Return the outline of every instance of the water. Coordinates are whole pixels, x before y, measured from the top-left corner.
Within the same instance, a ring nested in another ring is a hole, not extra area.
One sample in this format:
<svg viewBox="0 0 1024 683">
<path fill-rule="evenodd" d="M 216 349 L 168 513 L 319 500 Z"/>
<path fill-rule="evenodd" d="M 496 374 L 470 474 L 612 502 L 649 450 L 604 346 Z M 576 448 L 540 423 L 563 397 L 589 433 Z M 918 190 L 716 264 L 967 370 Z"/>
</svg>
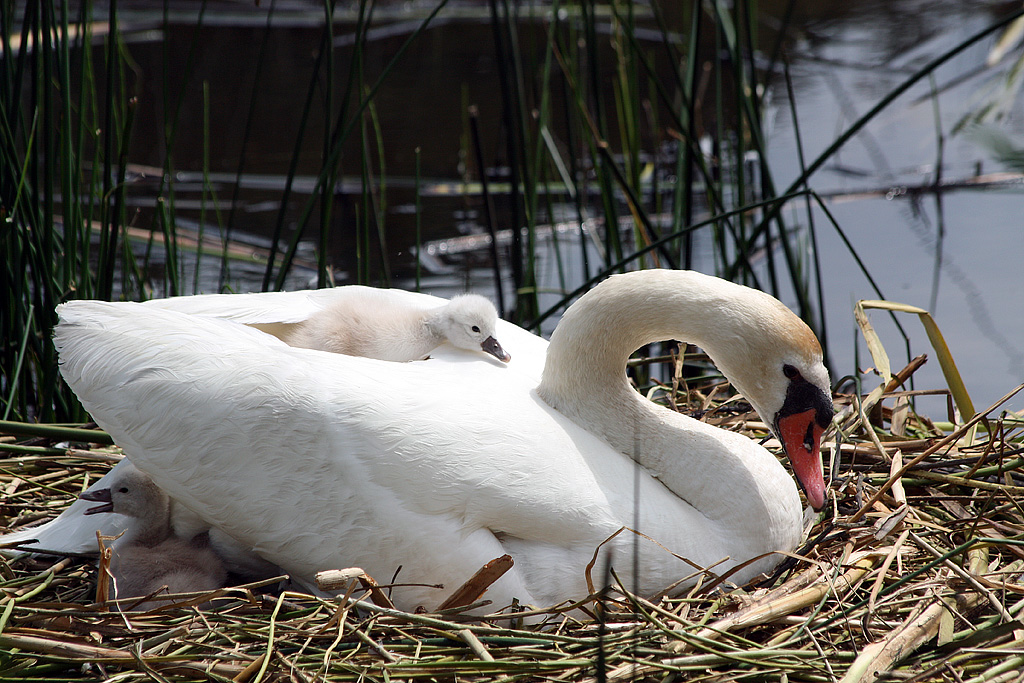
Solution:
<svg viewBox="0 0 1024 683">
<path fill-rule="evenodd" d="M 931 186 L 938 174 L 947 182 L 1005 170 L 976 139 L 954 128 L 995 102 L 1003 116 L 990 116 L 986 124 L 1022 134 L 1020 85 L 1007 77 L 1020 52 L 1019 47 L 993 68 L 984 67 L 994 36 L 965 51 L 894 103 L 811 179 L 887 299 L 932 309 L 979 409 L 1024 380 L 1024 321 L 1019 292 L 1022 283 L 1020 233 L 1024 185 L 1016 181 L 996 189 L 903 190 Z M 382 172 L 388 176 L 386 222 L 388 263 L 395 284 L 412 286 L 414 274 L 412 188 L 416 147 L 420 147 L 424 178 L 423 237 L 429 241 L 452 237 L 483 226 L 479 198 L 448 191 L 468 164 L 462 153 L 465 103 L 479 105 L 487 162 L 501 165 L 500 100 L 490 29 L 483 21 L 450 16 L 423 35 L 375 100 L 384 140 Z M 901 2 L 799 3 L 790 59 L 801 140 L 807 160 L 826 148 L 845 127 L 920 66 L 989 23 L 1002 6 L 995 2 Z M 250 13 L 208 22 L 196 42 L 195 71 L 181 119 L 176 167 L 197 172 L 201 167 L 203 113 L 200 83 L 209 83 L 211 169 L 229 176 L 236 171 L 244 147 L 246 174 L 285 174 L 318 35 L 317 14 L 297 12 L 279 24 L 266 48 L 273 54 L 255 97 L 260 116 L 250 123 L 244 118 L 251 93 L 244 64 L 256 64 L 264 29 Z M 852 319 L 853 301 L 877 296 L 820 209 L 812 211 L 825 282 L 824 306 L 833 375 L 841 377 L 872 365 Z M 768 82 L 769 160 L 777 187 L 784 187 L 799 174 L 796 134 L 781 73 Z M 267 236 L 276 220 L 278 189 L 250 187 L 241 188 L 234 218 L 236 230 Z M 444 295 L 470 288 L 494 295 L 493 274 L 484 261 L 426 274 L 423 288 Z M 134 43 L 131 53 L 145 71 L 162 60 L 165 48 L 176 62 L 185 62 L 193 33 L 186 22 L 171 28 L 165 43 Z M 371 40 L 367 61 L 373 73 L 401 43 L 409 26 L 395 5 Z M 159 118 L 141 113 L 135 161 L 158 166 L 161 159 Z M 550 251 L 541 255 L 542 287 L 574 287 L 584 278 L 579 259 L 570 259 L 560 272 Z M 333 234 L 329 257 L 341 282 L 358 268 L 351 230 L 339 229 Z M 871 314 L 897 369 L 907 360 L 900 337 L 884 314 Z M 299 173 L 316 173 L 324 125 L 314 118 L 301 158 Z M 339 196 L 334 211 L 339 226 L 352 226 L 361 203 L 357 186 Z M 237 289 L 259 289 L 260 268 L 235 268 L 230 284 Z M 934 358 L 915 376 L 917 389 L 945 387 Z M 902 316 L 915 354 L 930 351 L 922 328 L 911 316 Z M 198 289 L 209 292 L 220 284 L 220 272 L 207 263 Z M 808 225 L 802 201 L 785 209 L 791 225 Z M 560 245 L 567 253 L 580 253 L 579 233 L 562 232 Z M 286 216 L 291 227 L 308 196 L 300 189 Z M 162 86 L 155 74 L 143 80 L 148 97 L 157 102 Z M 314 283 L 314 270 L 299 268 L 288 287 Z M 223 205 L 236 189 L 227 180 L 214 184 Z M 709 252 L 698 243 L 697 268 L 713 269 Z M 941 416 L 945 403 L 934 402 L 925 411 Z M 559 298 L 553 293 L 542 296 L 542 309 Z M 344 50 L 346 34 L 340 30 L 336 43 Z M 249 143 L 242 140 L 246 125 L 252 125 Z M 1020 395 L 1008 405 L 1024 409 Z M 459 263 L 445 258 L 427 265 Z"/>
<path fill-rule="evenodd" d="M 986 407 L 1024 380 L 1024 309 L 1020 302 L 1021 231 L 1024 185 L 1018 179 L 996 190 L 955 189 L 902 194 L 901 188 L 933 184 L 941 165 L 941 179 L 950 182 L 1007 170 L 968 132 L 950 132 L 992 103 L 1000 105 L 1003 117 L 991 116 L 986 123 L 1019 134 L 1024 131 L 1019 83 L 1007 78 L 1009 70 L 1021 56 L 1019 47 L 993 69 L 983 68 L 994 38 L 971 47 L 904 95 L 841 150 L 837 163 L 818 172 L 811 180 L 816 190 L 836 195 L 828 205 L 887 298 L 932 310 L 978 408 Z M 805 154 L 809 159 L 826 147 L 841 129 L 929 59 L 948 50 L 993 21 L 987 3 L 902 3 L 869 3 L 847 18 L 827 21 L 815 28 L 820 40 L 802 42 L 792 69 L 798 84 L 796 99 Z M 877 298 L 822 213 L 814 212 L 826 281 L 826 307 L 834 372 L 851 372 L 856 337 L 862 368 L 871 365 L 866 349 L 855 333 L 851 313 L 855 299 Z M 787 103 L 779 102 L 770 151 L 772 168 L 781 182 L 799 175 L 794 127 Z M 876 312 L 871 317 L 892 357 L 894 369 L 906 361 L 900 337 L 884 314 Z M 930 352 L 923 330 L 913 315 L 900 318 L 913 340 L 913 353 Z M 917 388 L 944 387 L 933 353 L 930 361 L 917 375 Z M 881 195 L 853 199 L 855 193 L 882 189 Z M 1024 399 L 1019 395 L 1009 403 L 1015 410 L 1024 407 Z"/>
<path fill-rule="evenodd" d="M 1019 88 L 1006 76 L 1022 52 L 1015 50 L 991 70 L 984 65 L 995 38 L 968 49 L 899 99 L 843 148 L 835 160 L 810 178 L 813 189 L 830 198 L 826 203 L 885 297 L 932 311 L 978 409 L 987 407 L 1024 380 L 1024 309 L 1020 302 L 1024 183 L 1018 176 L 987 190 L 962 186 L 974 177 L 1007 171 L 968 131 L 953 130 L 995 102 L 1005 115 L 991 114 L 984 122 L 1024 134 L 1024 123 L 1012 114 L 1024 111 Z M 917 69 L 991 23 L 986 3 L 862 3 L 849 14 L 811 20 L 803 27 L 811 37 L 797 44 L 791 68 L 801 140 L 807 162 L 831 145 L 838 134 Z M 855 300 L 879 298 L 822 210 L 813 211 L 825 284 L 824 306 L 832 373 L 839 378 L 874 366 L 852 316 Z M 926 352 L 931 360 L 915 374 L 915 389 L 941 389 L 947 386 L 917 316 L 901 314 L 900 321 L 912 340 L 909 356 L 900 332 L 885 313 L 875 312 L 869 315 L 889 354 L 894 371 L 915 355 Z M 782 79 L 775 78 L 772 89 L 770 163 L 777 187 L 786 186 L 800 175 L 796 130 Z M 920 399 L 919 408 L 938 419 L 946 414 L 946 399 Z M 792 202 L 786 213 L 791 225 L 807 225 L 803 202 Z M 711 268 L 711 256 L 698 245 L 697 268 Z M 1024 409 L 1024 396 L 1018 395 L 1003 407 Z M 938 191 L 928 188 L 939 178 L 950 187 Z M 482 272 L 475 284 L 486 288 L 490 282 Z M 865 391 L 879 381 L 865 376 Z M 549 267 L 546 283 L 556 282 Z"/>
</svg>

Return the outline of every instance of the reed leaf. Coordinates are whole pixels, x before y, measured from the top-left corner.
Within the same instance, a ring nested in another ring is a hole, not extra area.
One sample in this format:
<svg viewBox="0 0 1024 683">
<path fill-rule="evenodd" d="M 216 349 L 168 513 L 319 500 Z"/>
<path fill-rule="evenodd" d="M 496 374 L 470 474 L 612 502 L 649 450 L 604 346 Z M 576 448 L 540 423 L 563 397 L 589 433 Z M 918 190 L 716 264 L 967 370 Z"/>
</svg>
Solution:
<svg viewBox="0 0 1024 683">
<path fill-rule="evenodd" d="M 936 322 L 929 312 L 918 307 L 889 301 L 861 300 L 856 303 L 857 318 L 872 354 L 881 371 L 884 362 L 883 378 L 886 383 L 891 375 L 888 369 L 888 360 L 878 337 L 871 328 L 864 312 L 867 308 L 915 314 L 919 317 L 938 360 L 948 387 L 956 405 L 965 420 L 976 415 L 976 411 L 954 359 Z"/>
</svg>

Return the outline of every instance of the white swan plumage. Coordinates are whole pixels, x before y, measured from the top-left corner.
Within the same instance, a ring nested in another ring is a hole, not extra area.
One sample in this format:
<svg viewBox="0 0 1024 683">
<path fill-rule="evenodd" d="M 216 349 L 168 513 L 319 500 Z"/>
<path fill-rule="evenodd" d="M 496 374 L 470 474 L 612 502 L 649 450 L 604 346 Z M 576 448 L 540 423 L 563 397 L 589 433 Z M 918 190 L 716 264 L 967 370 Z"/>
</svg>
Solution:
<svg viewBox="0 0 1024 683">
<path fill-rule="evenodd" d="M 358 565 L 374 576 L 391 576 L 401 565 L 400 582 L 457 586 L 489 560 L 509 552 L 516 565 L 486 593 L 494 603 L 549 604 L 587 595 L 584 570 L 596 547 L 625 525 L 636 528 L 680 556 L 720 572 L 771 551 L 792 551 L 801 537 L 801 506 L 794 482 L 775 457 L 750 440 L 647 403 L 628 388 L 623 369 L 629 353 L 644 343 L 673 338 L 699 343 L 778 433 L 815 508 L 825 497 L 817 442 L 831 415 L 827 376 L 817 342 L 807 326 L 774 298 L 754 290 L 687 271 L 644 271 L 608 278 L 572 306 L 554 333 L 539 387 L 531 363 L 517 371 L 520 354 L 509 339 L 514 364 L 482 363 L 457 349 L 443 349 L 424 363 L 398 364 L 294 348 L 235 322 L 132 303 L 71 302 L 62 306 L 55 338 L 63 376 L 93 416 L 164 491 L 306 584 L 321 569 Z M 633 540 L 621 534 L 606 545 L 622 560 L 618 576 L 650 594 L 691 572 L 689 566 L 655 543 L 639 543 L 638 576 L 632 577 Z M 434 606 L 447 597 L 442 589 L 404 585 L 392 596 L 400 607 Z M 744 581 L 778 562 L 768 555 L 737 570 L 733 580 Z"/>
<path fill-rule="evenodd" d="M 183 296 L 146 301 L 144 306 L 236 321 L 260 329 L 293 345 L 395 361 L 415 361 L 445 342 L 464 349 L 479 349 L 507 363 L 509 356 L 497 340 L 499 336 L 511 337 L 522 356 L 517 360 L 518 371 L 540 380 L 547 342 L 515 325 L 499 319 L 493 304 L 483 297 L 471 294 L 457 296 L 450 300 L 415 292 L 350 285 L 329 289 L 280 292 Z M 0 544 L 58 552 L 88 554 L 97 552 L 96 532 L 113 537 L 128 530 L 132 520 L 116 513 L 99 517 L 85 515 L 88 506 L 84 500 L 76 500 L 53 521 L 0 536 Z M 171 522 L 178 535 L 193 535 L 209 529 L 211 544 L 232 573 L 246 580 L 259 580 L 281 574 L 279 568 L 263 560 L 219 530 L 212 528 L 187 508 L 172 499 Z M 104 489 L 130 465 L 126 460 L 86 488 L 86 493 Z M 336 339 L 344 325 L 358 329 L 356 342 Z M 17 550 L 0 550 L 2 554 L 17 555 Z M 478 334 L 472 330 L 474 324 L 482 328 Z"/>
</svg>

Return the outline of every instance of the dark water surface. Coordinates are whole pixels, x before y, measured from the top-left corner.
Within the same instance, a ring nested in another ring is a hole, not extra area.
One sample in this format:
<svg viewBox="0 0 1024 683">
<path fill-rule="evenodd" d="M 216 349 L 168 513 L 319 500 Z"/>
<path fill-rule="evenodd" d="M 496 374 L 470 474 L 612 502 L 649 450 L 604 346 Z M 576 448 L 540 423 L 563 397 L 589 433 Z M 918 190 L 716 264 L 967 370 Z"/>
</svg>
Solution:
<svg viewBox="0 0 1024 683">
<path fill-rule="evenodd" d="M 1024 245 L 1024 185 L 1014 178 L 989 190 L 966 186 L 977 175 L 1008 171 L 966 123 L 978 123 L 1024 137 L 1019 45 L 992 67 L 985 66 L 997 35 L 963 52 L 890 106 L 810 179 L 887 298 L 933 310 L 979 409 L 1024 380 Z M 176 87 L 186 87 L 173 163 L 181 171 L 178 208 L 181 219 L 198 221 L 204 122 L 203 83 L 208 93 L 210 159 L 222 220 L 227 220 L 243 149 L 245 174 L 232 220 L 236 233 L 266 239 L 272 231 L 321 32 L 319 10 L 279 10 L 265 46 L 265 7 L 209 12 L 200 33 L 194 34 L 194 12 L 185 7 L 166 34 L 139 34 L 129 48 L 140 69 L 144 95 L 135 132 L 133 162 L 160 167 L 164 158 L 160 117 L 165 77 Z M 455 184 L 467 177 L 465 105 L 479 107 L 486 162 L 500 168 L 504 160 L 500 116 L 501 98 L 490 25 L 473 5 L 455 5 L 420 37 L 374 99 L 383 143 L 383 166 L 374 170 L 386 177 L 385 230 L 393 285 L 411 286 L 415 270 L 413 188 L 417 147 L 421 150 L 423 185 L 422 238 L 428 242 L 482 231 L 480 196 L 462 193 Z M 843 3 L 797 3 L 788 52 L 804 158 L 810 160 L 827 147 L 843 129 L 924 64 L 989 24 L 1009 7 L 1005 3 L 903 0 Z M 852 322 L 854 300 L 877 297 L 822 210 L 812 210 L 823 268 L 826 322 L 833 374 L 853 373 L 855 348 L 859 348 L 861 369 L 872 364 Z M 769 159 L 778 189 L 787 186 L 800 172 L 796 131 L 782 74 L 767 79 Z M 343 165 L 342 190 L 336 196 L 330 257 L 340 283 L 356 269 L 353 227 L 362 208 L 357 168 Z M 469 287 L 493 295 L 492 271 L 480 259 L 445 254 L 436 243 L 432 257 L 423 261 L 425 290 L 447 295 Z M 419 14 L 384 5 L 370 38 L 365 73 L 378 73 L 419 21 Z M 302 149 L 298 173 L 307 176 L 285 214 L 291 230 L 308 196 L 301 188 L 319 168 L 325 122 L 315 114 Z M 541 255 L 541 286 L 557 288 L 562 277 L 570 290 L 584 279 L 578 258 L 559 271 L 548 241 Z M 906 360 L 903 343 L 883 313 L 872 314 L 897 370 Z M 262 269 L 235 265 L 228 282 L 235 289 L 259 289 Z M 345 78 L 352 26 L 336 25 L 337 81 Z M 525 50 L 542 51 L 543 23 L 524 22 L 520 36 Z M 913 317 L 902 316 L 916 353 L 930 351 L 922 328 Z M 945 387 L 934 360 L 918 373 L 917 389 Z M 121 15 L 124 24 L 159 27 L 159 14 L 140 10 Z M 216 291 L 221 275 L 211 258 L 199 277 L 198 290 Z M 793 202 L 785 209 L 790 225 L 809 225 L 803 202 Z M 569 225 L 558 240 L 561 249 L 578 254 L 580 235 Z M 714 271 L 709 245 L 698 240 L 695 268 Z M 287 285 L 293 289 L 316 281 L 313 270 L 299 268 Z M 763 3 L 768 28 L 783 15 L 785 3 Z M 193 63 L 187 83 L 175 69 L 165 76 L 157 65 Z M 252 91 L 261 48 L 269 55 Z M 314 262 L 313 244 L 303 245 L 304 263 Z M 951 185 L 941 192 L 928 189 L 938 177 Z M 347 151 L 354 166 L 359 158 L 357 139 Z M 148 209 L 145 193 L 137 194 L 141 217 Z M 940 418 L 944 402 L 925 410 Z M 259 115 L 248 119 L 251 101 Z M 1009 404 L 1024 409 L 1024 397 Z"/>
<path fill-rule="evenodd" d="M 1024 380 L 1024 307 L 1020 294 L 1024 279 L 1024 185 L 1018 176 L 984 191 L 963 186 L 977 175 L 1022 172 L 995 161 L 976 126 L 1000 129 L 1016 137 L 1018 147 L 1024 144 L 1024 106 L 1018 73 L 1022 58 L 1020 44 L 992 68 L 985 68 L 995 37 L 967 49 L 899 99 L 842 149 L 836 160 L 811 179 L 816 191 L 835 196 L 828 205 L 887 299 L 930 309 L 944 334 L 978 410 L 984 408 Z M 800 133 L 808 159 L 828 146 L 840 130 L 918 68 L 990 24 L 997 4 L 946 2 L 855 3 L 847 16 L 811 24 L 814 34 L 798 46 L 793 66 Z M 854 328 L 850 313 L 854 300 L 876 297 L 820 211 L 814 214 L 826 276 L 826 305 L 834 370 L 852 369 Z M 770 148 L 771 165 L 780 184 L 799 173 L 793 121 L 786 102 L 779 102 Z M 871 317 L 897 367 L 906 360 L 901 340 L 883 313 L 875 312 Z M 913 339 L 914 353 L 931 352 L 916 316 L 903 315 L 900 320 Z M 918 373 L 918 389 L 945 386 L 932 353 L 930 363 Z M 947 191 L 914 193 L 914 188 L 933 184 L 937 179 L 949 185 Z M 860 343 L 861 367 L 870 365 L 864 343 Z M 1018 395 L 1009 405 L 1020 411 L 1024 399 Z"/>
</svg>

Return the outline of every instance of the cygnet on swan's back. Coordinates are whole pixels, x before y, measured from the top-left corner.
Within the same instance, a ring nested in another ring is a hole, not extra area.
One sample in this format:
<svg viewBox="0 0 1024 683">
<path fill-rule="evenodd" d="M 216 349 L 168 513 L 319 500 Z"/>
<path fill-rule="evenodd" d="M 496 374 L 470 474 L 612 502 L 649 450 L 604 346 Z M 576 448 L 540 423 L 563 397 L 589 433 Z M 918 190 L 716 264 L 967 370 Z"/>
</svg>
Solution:
<svg viewBox="0 0 1024 683">
<path fill-rule="evenodd" d="M 293 346 L 377 359 L 402 362 L 423 359 L 434 349 L 446 341 L 458 348 L 483 351 L 506 363 L 512 358 L 501 346 L 495 336 L 497 313 L 492 303 L 482 296 L 471 294 L 457 296 L 439 308 L 425 310 L 401 305 L 392 298 L 383 296 L 368 288 L 365 293 L 335 302 L 299 325 L 286 341 Z"/>
<path fill-rule="evenodd" d="M 111 487 L 82 493 L 81 498 L 102 504 L 88 509 L 84 514 L 117 513 L 130 517 L 132 522 L 123 535 L 113 542 L 110 569 L 113 581 L 111 594 L 118 598 L 146 596 L 166 586 L 170 593 L 192 592 L 216 589 L 225 585 L 226 573 L 222 563 L 213 551 L 206 547 L 206 534 L 188 540 L 174 536 L 170 521 L 170 500 L 147 476 L 133 466 L 128 466 L 109 483 Z M 146 610 L 167 603 L 148 601 L 133 607 L 139 610 Z"/>
</svg>

